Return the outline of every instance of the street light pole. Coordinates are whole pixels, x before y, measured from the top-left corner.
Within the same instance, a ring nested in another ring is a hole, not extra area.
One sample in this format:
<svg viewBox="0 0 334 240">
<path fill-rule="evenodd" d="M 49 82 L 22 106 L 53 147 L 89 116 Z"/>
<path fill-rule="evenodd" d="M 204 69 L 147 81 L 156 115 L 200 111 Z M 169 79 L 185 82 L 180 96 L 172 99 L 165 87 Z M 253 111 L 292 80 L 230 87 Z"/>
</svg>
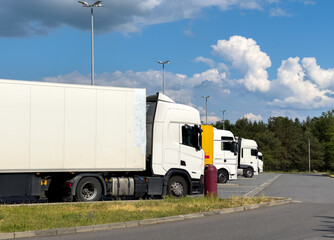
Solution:
<svg viewBox="0 0 334 240">
<path fill-rule="evenodd" d="M 95 76 L 94 69 L 94 33 L 93 24 L 94 26 L 93 21 L 93 7 L 91 7 L 91 85 L 94 85 L 94 74 Z"/>
<path fill-rule="evenodd" d="M 208 98 L 211 96 L 202 96 L 202 98 L 205 98 L 206 102 L 206 125 L 207 123 L 207 104 Z"/>
<path fill-rule="evenodd" d="M 103 1 L 97 1 L 93 4 L 88 4 L 87 2 L 81 1 L 77 1 L 83 5 L 83 7 L 87 7 L 91 8 L 91 85 L 94 85 L 94 32 L 93 25 L 94 27 L 93 20 L 93 8 L 96 7 L 101 7 L 104 5 L 100 4 Z"/>
<path fill-rule="evenodd" d="M 225 130 L 225 126 L 224 113 L 226 112 L 225 108 L 224 110 L 219 110 L 222 112 L 223 116 L 223 130 Z"/>
<path fill-rule="evenodd" d="M 165 92 L 165 87 L 164 72 L 164 65 L 170 63 L 170 61 L 166 60 L 168 61 L 161 62 L 163 61 L 157 61 L 157 63 L 162 64 L 163 68 L 163 74 L 162 72 L 163 78 L 163 95 Z"/>
<path fill-rule="evenodd" d="M 308 153 L 309 167 L 309 172 L 311 172 L 311 163 L 310 148 L 310 139 L 308 139 Z"/>
</svg>

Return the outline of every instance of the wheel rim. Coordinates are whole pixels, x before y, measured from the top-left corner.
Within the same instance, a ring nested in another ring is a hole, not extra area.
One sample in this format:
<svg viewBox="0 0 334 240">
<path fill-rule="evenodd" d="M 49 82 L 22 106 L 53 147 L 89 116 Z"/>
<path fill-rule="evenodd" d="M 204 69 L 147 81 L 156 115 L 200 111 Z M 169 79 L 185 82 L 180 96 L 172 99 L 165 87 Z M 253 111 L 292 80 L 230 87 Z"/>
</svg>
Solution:
<svg viewBox="0 0 334 240">
<path fill-rule="evenodd" d="M 97 195 L 97 190 L 94 184 L 88 183 L 86 184 L 82 187 L 82 195 L 85 200 L 89 200 L 94 199 Z"/>
<path fill-rule="evenodd" d="M 183 186 L 182 184 L 178 182 L 175 182 L 171 184 L 171 191 L 174 195 L 179 196 L 181 196 L 183 193 Z"/>
<path fill-rule="evenodd" d="M 219 182 L 224 182 L 225 178 L 224 174 L 222 173 L 220 173 L 219 176 Z"/>
</svg>

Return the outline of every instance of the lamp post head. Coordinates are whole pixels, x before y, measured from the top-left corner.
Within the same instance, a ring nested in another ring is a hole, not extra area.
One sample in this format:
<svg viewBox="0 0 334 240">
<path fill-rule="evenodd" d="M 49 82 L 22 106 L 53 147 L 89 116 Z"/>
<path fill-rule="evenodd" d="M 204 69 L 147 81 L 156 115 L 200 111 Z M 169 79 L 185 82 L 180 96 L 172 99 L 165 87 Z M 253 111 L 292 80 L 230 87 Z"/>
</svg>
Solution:
<svg viewBox="0 0 334 240">
<path fill-rule="evenodd" d="M 97 1 L 91 6 L 94 7 L 101 7 L 105 5 L 99 4 L 103 1 Z"/>
<path fill-rule="evenodd" d="M 162 62 L 164 61 L 157 61 L 157 63 L 161 64 L 165 65 L 163 64 L 167 64 L 171 62 L 168 60 L 166 61 Z"/>
<path fill-rule="evenodd" d="M 103 4 L 99 4 L 103 1 L 96 1 L 96 2 L 92 4 L 88 4 L 87 2 L 83 1 L 77 1 L 83 5 L 83 7 L 91 7 L 89 8 L 96 7 L 100 7 L 105 6 Z"/>
</svg>

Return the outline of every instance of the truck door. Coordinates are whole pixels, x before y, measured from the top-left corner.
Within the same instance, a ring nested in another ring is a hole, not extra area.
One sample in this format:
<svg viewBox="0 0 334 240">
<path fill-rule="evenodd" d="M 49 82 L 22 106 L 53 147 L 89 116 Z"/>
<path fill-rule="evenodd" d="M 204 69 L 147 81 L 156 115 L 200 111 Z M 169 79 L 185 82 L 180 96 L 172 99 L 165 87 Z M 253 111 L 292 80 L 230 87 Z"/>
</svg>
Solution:
<svg viewBox="0 0 334 240">
<path fill-rule="evenodd" d="M 238 166 L 237 157 L 235 153 L 235 147 L 236 143 L 234 141 L 228 140 L 222 140 L 221 145 L 221 149 L 223 153 L 223 160 L 225 165 L 229 172 L 230 176 L 232 179 L 236 179 L 237 175 L 237 168 Z"/>
<path fill-rule="evenodd" d="M 192 178 L 199 178 L 204 168 L 204 152 L 201 147 L 201 129 L 197 126 L 193 126 L 181 124 L 180 127 L 181 134 L 180 149 L 180 168 L 185 169 L 189 173 Z"/>
</svg>

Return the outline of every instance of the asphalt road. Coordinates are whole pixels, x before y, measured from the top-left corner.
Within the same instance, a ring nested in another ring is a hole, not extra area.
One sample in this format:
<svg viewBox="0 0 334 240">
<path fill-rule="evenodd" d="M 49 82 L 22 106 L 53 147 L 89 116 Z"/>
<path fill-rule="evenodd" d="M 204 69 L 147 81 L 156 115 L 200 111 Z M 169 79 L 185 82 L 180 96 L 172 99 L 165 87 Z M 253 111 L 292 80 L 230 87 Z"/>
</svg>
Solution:
<svg viewBox="0 0 334 240">
<path fill-rule="evenodd" d="M 33 239 L 64 240 L 79 240 L 92 239 L 97 240 L 102 239 L 132 240 L 146 239 L 144 240 L 157 239 L 171 240 L 180 239 L 190 240 L 203 239 L 229 239 L 234 240 L 245 239 L 249 240 L 268 239 L 272 240 L 279 239 L 295 240 L 304 239 L 329 239 L 334 238 L 334 179 L 326 177 L 314 175 L 295 175 L 283 174 L 263 191 L 264 195 L 273 196 L 292 197 L 297 202 L 268 208 L 263 208 L 230 214 L 210 216 L 178 222 L 173 222 L 154 225 L 109 231 L 94 232 L 48 237 L 35 238 Z M 251 180 L 242 178 L 224 186 L 219 185 L 219 195 L 224 197 L 230 194 L 234 185 L 236 192 L 242 194 L 248 191 L 244 188 L 255 189 L 258 185 L 254 183 L 258 181 L 260 185 L 265 182 L 269 174 L 263 174 Z"/>
<path fill-rule="evenodd" d="M 269 181 L 277 176 L 277 174 L 271 173 L 263 173 L 265 174 L 261 174 L 254 176 L 252 177 L 254 178 L 245 178 L 241 176 L 238 176 L 238 179 L 229 181 L 225 184 L 218 184 L 218 196 L 221 198 L 228 198 L 234 196 L 243 196 L 254 190 L 256 188 Z"/>
</svg>

